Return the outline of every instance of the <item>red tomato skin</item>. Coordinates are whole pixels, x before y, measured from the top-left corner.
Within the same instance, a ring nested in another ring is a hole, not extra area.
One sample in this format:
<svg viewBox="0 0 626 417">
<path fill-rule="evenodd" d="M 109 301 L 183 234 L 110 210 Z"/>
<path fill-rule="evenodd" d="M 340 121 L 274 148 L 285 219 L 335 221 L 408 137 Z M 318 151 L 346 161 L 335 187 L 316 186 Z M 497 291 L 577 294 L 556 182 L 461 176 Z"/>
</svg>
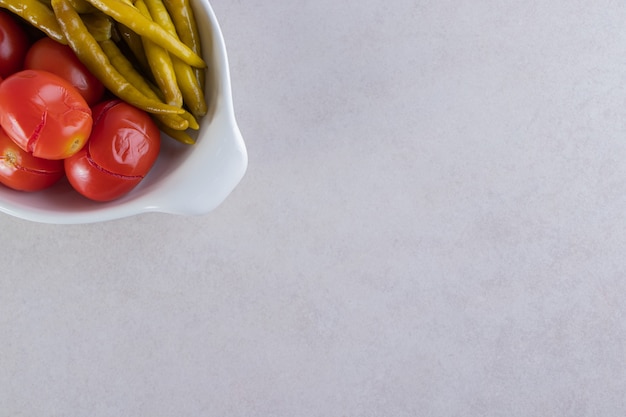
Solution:
<svg viewBox="0 0 626 417">
<path fill-rule="evenodd" d="M 25 30 L 21 27 L 13 16 L 8 12 L 0 9 L 0 76 L 4 78 L 22 69 L 26 53 L 29 47 L 29 39 Z"/>
<path fill-rule="evenodd" d="M 115 99 L 103 102 L 93 108 L 94 125 L 89 140 L 82 150 L 64 161 L 66 175 L 73 188 L 82 195 L 92 200 L 102 202 L 114 200 L 126 194 L 138 185 L 156 161 L 160 148 L 160 131 L 148 114 L 122 101 Z"/>
<path fill-rule="evenodd" d="M 90 155 L 97 165 L 108 171 L 124 176 L 145 176 L 155 162 L 160 150 L 160 131 L 157 126 L 147 113 L 133 106 L 118 99 L 103 102 L 93 108 L 93 114 L 94 124 L 88 145 Z"/>
<path fill-rule="evenodd" d="M 89 137 L 93 123 L 91 110 L 84 99 L 68 81 L 54 74 L 40 70 L 22 70 L 8 77 L 0 85 L 0 125 L 18 146 L 37 157 L 54 160 L 67 158 L 82 148 Z"/>
<path fill-rule="evenodd" d="M 105 87 L 87 68 L 78 58 L 70 46 L 61 44 L 47 37 L 40 39 L 30 46 L 26 54 L 24 61 L 24 69 L 29 69 L 44 70 L 55 74 L 69 81 L 81 94 L 89 106 L 93 106 L 101 100 L 105 91 Z"/>
<path fill-rule="evenodd" d="M 87 146 L 77 153 L 64 161 L 67 178 L 72 187 L 80 194 L 92 200 L 100 202 L 105 202 L 114 200 L 130 192 L 142 179 L 142 177 L 124 177 L 108 172 L 97 166 L 93 160 L 89 156 Z"/>
<path fill-rule="evenodd" d="M 6 186 L 15 190 L 29 192 L 38 191 L 49 187 L 56 183 L 64 174 L 64 166 L 63 161 L 57 160 L 56 161 L 37 158 L 26 152 L 14 143 L 2 129 L 0 129 L 0 182 Z"/>
</svg>

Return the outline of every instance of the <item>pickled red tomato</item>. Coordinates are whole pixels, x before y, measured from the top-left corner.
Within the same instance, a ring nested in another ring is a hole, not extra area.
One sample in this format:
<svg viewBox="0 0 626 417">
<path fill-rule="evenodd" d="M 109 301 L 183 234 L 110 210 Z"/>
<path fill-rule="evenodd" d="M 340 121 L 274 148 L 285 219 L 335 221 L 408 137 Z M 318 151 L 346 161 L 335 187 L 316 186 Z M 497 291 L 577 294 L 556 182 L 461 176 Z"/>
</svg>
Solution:
<svg viewBox="0 0 626 417">
<path fill-rule="evenodd" d="M 37 157 L 54 160 L 64 159 L 81 150 L 90 135 L 93 121 L 91 109 L 78 91 L 66 80 L 50 72 L 39 70 L 22 70 L 7 77 L 0 85 L 0 125 L 18 146 Z"/>
<path fill-rule="evenodd" d="M 115 99 L 104 102 L 94 107 L 93 112 L 94 123 L 91 136 L 84 148 L 64 162 L 67 178 L 74 189 L 87 198 L 97 201 L 108 201 L 116 199 L 128 193 L 140 183 L 156 161 L 160 148 L 160 131 L 154 122 L 146 112 L 120 100 Z"/>
</svg>

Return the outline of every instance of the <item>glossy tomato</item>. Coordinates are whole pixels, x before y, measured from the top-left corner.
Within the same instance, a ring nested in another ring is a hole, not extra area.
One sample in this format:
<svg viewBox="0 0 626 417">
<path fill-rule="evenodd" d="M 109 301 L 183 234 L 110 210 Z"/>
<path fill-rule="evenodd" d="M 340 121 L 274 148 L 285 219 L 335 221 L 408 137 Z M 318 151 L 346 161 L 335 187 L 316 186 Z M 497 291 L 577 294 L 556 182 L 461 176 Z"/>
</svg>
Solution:
<svg viewBox="0 0 626 417">
<path fill-rule="evenodd" d="M 37 41 L 29 48 L 24 61 L 24 68 L 49 71 L 67 80 L 78 90 L 89 105 L 92 106 L 101 100 L 105 91 L 105 87 L 87 68 L 77 57 L 69 45 L 64 45 L 57 42 L 48 37 L 44 37 Z"/>
<path fill-rule="evenodd" d="M 22 69 L 26 53 L 29 47 L 29 39 L 24 29 L 17 22 L 13 15 L 6 11 L 0 9 L 0 76 L 4 78 Z"/>
<path fill-rule="evenodd" d="M 2 129 L 0 129 L 0 183 L 16 190 L 25 191 L 37 191 L 49 187 L 58 181 L 64 174 L 64 165 L 62 160 L 49 160 L 37 158 L 26 152 L 14 143 Z"/>
<path fill-rule="evenodd" d="M 103 102 L 93 108 L 94 125 L 89 140 L 82 150 L 73 156 L 65 160 L 65 170 L 70 184 L 83 196 L 96 201 L 109 201 L 120 197 L 132 190 L 147 174 L 156 160 L 160 149 L 160 131 L 154 122 L 147 113 L 120 100 L 115 99 Z"/>
<path fill-rule="evenodd" d="M 0 85 L 0 125 L 6 132 L 21 148 L 37 157 L 48 159 L 63 159 L 74 154 L 83 147 L 89 136 L 93 122 L 90 108 L 77 90 L 66 80 L 50 72 L 38 70 L 24 70 L 7 77 Z"/>
</svg>

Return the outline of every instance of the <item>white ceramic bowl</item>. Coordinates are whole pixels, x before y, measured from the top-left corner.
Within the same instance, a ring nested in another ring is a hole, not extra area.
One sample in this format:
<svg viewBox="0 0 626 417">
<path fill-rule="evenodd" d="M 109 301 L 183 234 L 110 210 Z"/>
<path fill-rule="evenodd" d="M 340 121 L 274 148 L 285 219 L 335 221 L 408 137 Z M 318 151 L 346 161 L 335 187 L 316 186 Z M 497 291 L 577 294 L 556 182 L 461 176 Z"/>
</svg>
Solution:
<svg viewBox="0 0 626 417">
<path fill-rule="evenodd" d="M 44 223 L 63 224 L 91 223 L 127 217 L 147 212 L 159 212 L 183 215 L 195 215 L 208 213 L 222 203 L 241 180 L 247 168 L 247 152 L 234 115 L 226 49 L 218 22 L 208 0 L 190 0 L 194 10 L 202 39 L 203 55 L 209 67 L 207 74 L 207 95 L 210 111 L 201 121 L 196 144 L 191 146 L 181 144 L 163 134 L 161 154 L 149 174 L 137 187 L 124 197 L 108 203 L 98 203 L 90 201 L 76 193 L 65 179 L 49 189 L 33 193 L 25 193 L 12 190 L 0 185 L 0 211 L 23 219 Z"/>
</svg>

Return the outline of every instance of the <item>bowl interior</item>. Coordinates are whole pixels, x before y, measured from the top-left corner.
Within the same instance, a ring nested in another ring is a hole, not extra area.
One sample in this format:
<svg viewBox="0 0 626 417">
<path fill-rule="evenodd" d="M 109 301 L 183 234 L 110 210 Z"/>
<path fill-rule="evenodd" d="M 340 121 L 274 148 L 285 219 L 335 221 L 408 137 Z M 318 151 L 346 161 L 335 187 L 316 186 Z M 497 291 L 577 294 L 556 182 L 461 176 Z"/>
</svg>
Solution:
<svg viewBox="0 0 626 417">
<path fill-rule="evenodd" d="M 183 145 L 162 133 L 162 150 L 153 168 L 143 181 L 127 195 L 115 201 L 104 203 L 93 202 L 76 193 L 65 179 L 48 189 L 33 193 L 18 192 L 0 185 L 0 212 L 33 221 L 64 224 L 97 222 L 134 215 L 150 211 L 189 215 L 207 213 L 221 203 L 240 181 L 247 167 L 247 153 L 234 116 L 226 51 L 219 25 L 208 0 L 191 0 L 202 40 L 203 55 L 208 66 L 205 92 L 209 105 L 209 112 L 200 122 L 200 129 L 193 133 L 197 139 L 196 145 Z"/>
</svg>

